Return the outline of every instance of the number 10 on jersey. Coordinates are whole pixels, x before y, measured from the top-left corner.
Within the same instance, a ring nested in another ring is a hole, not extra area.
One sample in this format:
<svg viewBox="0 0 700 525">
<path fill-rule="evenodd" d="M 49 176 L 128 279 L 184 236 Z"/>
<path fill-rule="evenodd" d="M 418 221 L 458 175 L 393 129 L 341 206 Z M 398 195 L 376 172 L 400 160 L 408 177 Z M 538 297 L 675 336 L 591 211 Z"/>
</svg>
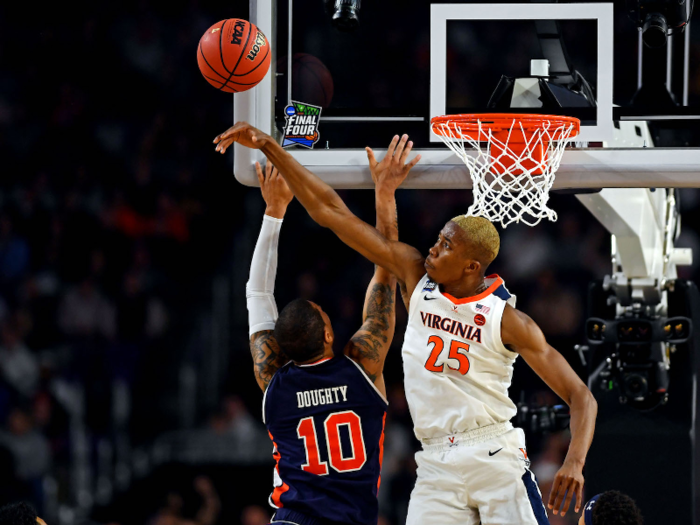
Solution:
<svg viewBox="0 0 700 525">
<path fill-rule="evenodd" d="M 470 345 L 464 342 L 456 340 L 452 340 L 450 344 L 448 355 L 448 359 L 455 359 L 460 364 L 456 368 L 447 363 L 449 369 L 457 371 L 462 375 L 466 375 L 470 368 L 470 362 L 467 356 L 459 351 L 469 352 Z M 440 373 L 444 371 L 444 364 L 437 365 L 438 360 L 444 349 L 445 343 L 441 337 L 436 335 L 431 335 L 428 340 L 428 345 L 433 345 L 432 351 L 425 364 L 425 368 L 432 372 Z"/>
<path fill-rule="evenodd" d="M 331 413 L 324 421 L 323 429 L 325 433 L 329 461 L 332 468 L 340 473 L 360 470 L 366 462 L 366 450 L 364 442 L 360 417 L 353 411 Z M 303 471 L 322 476 L 328 474 L 328 462 L 321 461 L 318 436 L 317 435 L 313 417 L 307 417 L 300 420 L 297 429 L 298 439 L 303 439 L 306 453 L 306 462 L 301 467 Z M 340 429 L 343 426 L 347 427 L 350 439 L 351 451 L 344 451 L 341 442 Z"/>
</svg>

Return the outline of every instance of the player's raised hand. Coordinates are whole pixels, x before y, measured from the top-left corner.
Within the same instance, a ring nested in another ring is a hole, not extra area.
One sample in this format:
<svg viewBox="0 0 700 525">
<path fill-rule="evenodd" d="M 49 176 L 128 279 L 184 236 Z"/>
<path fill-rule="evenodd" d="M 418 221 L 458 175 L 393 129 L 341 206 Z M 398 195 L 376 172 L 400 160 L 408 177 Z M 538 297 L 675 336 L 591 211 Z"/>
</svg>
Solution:
<svg viewBox="0 0 700 525">
<path fill-rule="evenodd" d="M 281 219 L 284 217 L 287 208 L 294 196 L 283 177 L 280 175 L 278 170 L 268 161 L 265 168 L 264 174 L 259 162 L 254 163 L 259 182 L 263 198 L 267 205 L 265 214 L 275 218 Z"/>
<path fill-rule="evenodd" d="M 384 158 L 379 163 L 376 159 L 373 150 L 368 147 L 366 149 L 368 157 L 371 175 L 377 189 L 387 190 L 392 192 L 396 190 L 405 179 L 411 169 L 417 164 L 421 157 L 419 154 L 411 161 L 407 163 L 408 157 L 413 145 L 413 141 L 408 141 L 408 135 L 404 134 L 400 139 L 397 134 L 393 139 Z"/>
<path fill-rule="evenodd" d="M 269 141 L 273 141 L 272 137 L 264 133 L 246 122 L 237 122 L 236 124 L 216 137 L 213 142 L 218 145 L 215 150 L 223 154 L 233 142 L 237 142 L 244 146 L 254 149 L 260 149 L 266 145 Z"/>
<path fill-rule="evenodd" d="M 561 514 L 563 517 L 568 510 L 574 494 L 576 498 L 575 508 L 575 512 L 578 513 L 582 502 L 584 480 L 581 466 L 565 460 L 563 465 L 556 474 L 549 497 L 548 504 L 548 508 L 552 510 L 556 516 L 561 508 Z M 564 503 L 563 509 L 562 502 Z"/>
</svg>

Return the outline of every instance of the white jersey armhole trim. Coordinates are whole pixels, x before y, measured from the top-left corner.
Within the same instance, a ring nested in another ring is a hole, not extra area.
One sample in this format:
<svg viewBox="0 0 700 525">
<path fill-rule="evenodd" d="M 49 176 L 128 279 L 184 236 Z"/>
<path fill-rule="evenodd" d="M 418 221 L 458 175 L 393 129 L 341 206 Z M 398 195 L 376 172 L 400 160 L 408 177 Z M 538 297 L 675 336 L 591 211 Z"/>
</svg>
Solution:
<svg viewBox="0 0 700 525">
<path fill-rule="evenodd" d="M 273 375 L 264 392 L 262 403 L 262 420 L 265 425 L 266 423 L 266 409 L 265 411 L 266 403 L 266 397 L 271 385 L 275 378 L 278 372 L 283 368 L 291 364 L 291 361 L 289 361 L 279 369 Z"/>
<path fill-rule="evenodd" d="M 513 294 L 509 291 L 505 285 L 505 283 L 502 284 L 503 287 L 509 295 L 509 297 L 505 302 L 510 305 L 514 308 L 516 308 L 517 296 Z"/>
<path fill-rule="evenodd" d="M 367 375 L 360 365 L 348 356 L 344 356 L 354 365 L 355 365 L 360 372 L 370 385 L 385 403 L 388 405 L 388 401 L 384 395 L 380 392 L 376 386 Z"/>
</svg>

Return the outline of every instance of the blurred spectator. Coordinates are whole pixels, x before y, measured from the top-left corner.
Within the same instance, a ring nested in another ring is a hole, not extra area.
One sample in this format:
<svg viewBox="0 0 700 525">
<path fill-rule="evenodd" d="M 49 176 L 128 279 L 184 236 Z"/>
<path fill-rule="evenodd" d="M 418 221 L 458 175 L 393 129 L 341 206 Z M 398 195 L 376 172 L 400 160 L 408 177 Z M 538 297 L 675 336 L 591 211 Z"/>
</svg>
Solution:
<svg viewBox="0 0 700 525">
<path fill-rule="evenodd" d="M 39 503 L 43 502 L 43 488 L 42 484 L 43 478 L 48 472 L 51 465 L 51 456 L 49 444 L 46 438 L 39 432 L 34 427 L 31 415 L 23 409 L 15 408 L 8 417 L 7 431 L 0 432 L 0 444 L 4 445 L 11 453 L 14 459 L 17 477 L 28 485 L 33 501 Z"/>
<path fill-rule="evenodd" d="M 538 324 L 549 339 L 575 336 L 581 329 L 582 308 L 577 294 L 573 292 L 565 281 L 556 278 L 553 271 L 544 268 L 537 276 L 537 293 L 530 298 L 526 311 Z"/>
<path fill-rule="evenodd" d="M 255 505 L 251 505 L 244 508 L 241 514 L 241 525 L 268 525 L 270 520 L 270 515 L 266 510 L 259 506 Z"/>
<path fill-rule="evenodd" d="M 10 450 L 0 442 L 0 506 L 9 503 L 16 501 L 25 495 L 22 492 L 21 482 L 16 478 L 16 470 L 14 458 Z"/>
<path fill-rule="evenodd" d="M 13 224 L 11 218 L 6 214 L 0 215 L 0 282 L 3 287 L 7 288 L 24 275 L 28 268 L 29 262 L 29 246 L 26 240 L 14 232 Z"/>
<path fill-rule="evenodd" d="M 150 520 L 149 525 L 213 525 L 217 522 L 221 508 L 221 503 L 217 492 L 213 484 L 209 478 L 205 476 L 200 476 L 194 479 L 193 484 L 194 489 L 201 499 L 201 504 L 194 517 L 190 518 L 185 517 L 184 512 L 185 504 L 183 496 L 177 492 L 168 492 L 164 506 L 160 508 L 152 520 Z"/>
<path fill-rule="evenodd" d="M 225 398 L 223 404 L 224 408 L 223 413 L 226 420 L 228 433 L 234 438 L 240 450 L 254 451 L 262 448 L 269 453 L 270 447 L 270 443 L 266 432 L 259 419 L 253 417 L 247 409 L 239 396 L 230 396 Z"/>
<path fill-rule="evenodd" d="M 16 327 L 5 321 L 1 327 L 2 343 L 0 350 L 0 371 L 5 380 L 22 395 L 29 398 L 36 392 L 39 376 L 39 368 L 36 358 L 24 344 Z"/>
<path fill-rule="evenodd" d="M 66 293 L 59 307 L 58 316 L 59 325 L 65 334 L 78 338 L 91 338 L 97 336 L 112 338 L 115 334 L 115 315 L 113 306 L 100 292 L 91 278 L 85 278 L 79 285 Z"/>
</svg>

